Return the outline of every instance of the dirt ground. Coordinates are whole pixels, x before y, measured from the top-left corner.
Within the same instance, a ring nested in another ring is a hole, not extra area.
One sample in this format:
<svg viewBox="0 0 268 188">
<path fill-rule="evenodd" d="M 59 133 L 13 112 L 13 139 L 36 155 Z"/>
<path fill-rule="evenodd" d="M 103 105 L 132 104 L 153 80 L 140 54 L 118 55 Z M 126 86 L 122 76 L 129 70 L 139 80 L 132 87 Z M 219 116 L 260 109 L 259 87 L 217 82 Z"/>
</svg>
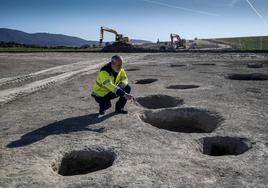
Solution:
<svg viewBox="0 0 268 188">
<path fill-rule="evenodd" d="M 268 54 L 240 53 L 157 53 L 121 54 L 125 60 L 124 66 L 136 101 L 129 101 L 126 106 L 129 115 L 114 114 L 114 105 L 117 99 L 113 100 L 113 105 L 104 116 L 98 116 L 98 106 L 90 94 L 99 68 L 106 63 L 113 54 L 107 53 L 44 53 L 6 54 L 2 53 L 0 57 L 0 179 L 0 187 L 207 187 L 267 187 L 268 183 L 268 65 Z M 260 68 L 250 68 L 249 65 L 256 65 Z"/>
</svg>

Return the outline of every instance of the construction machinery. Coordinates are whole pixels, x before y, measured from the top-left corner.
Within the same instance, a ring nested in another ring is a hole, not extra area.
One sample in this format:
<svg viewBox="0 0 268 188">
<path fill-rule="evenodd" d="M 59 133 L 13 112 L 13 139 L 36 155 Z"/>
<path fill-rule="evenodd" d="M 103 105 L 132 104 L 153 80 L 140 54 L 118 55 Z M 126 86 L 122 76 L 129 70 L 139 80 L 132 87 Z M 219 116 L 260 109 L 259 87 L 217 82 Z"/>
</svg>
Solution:
<svg viewBox="0 0 268 188">
<path fill-rule="evenodd" d="M 181 39 L 181 37 L 177 34 L 170 33 L 172 34 L 170 34 L 171 42 L 171 46 L 176 49 L 184 48 L 185 50 L 186 46 L 186 41 L 185 39 Z"/>
<path fill-rule="evenodd" d="M 105 27 L 101 27 L 100 30 L 100 38 L 99 45 L 102 46 L 102 44 L 104 36 L 104 32 L 109 32 L 115 34 L 115 43 L 114 41 L 113 46 L 130 46 L 130 42 L 128 37 L 124 37 L 123 35 L 118 33 L 116 30 Z"/>
</svg>

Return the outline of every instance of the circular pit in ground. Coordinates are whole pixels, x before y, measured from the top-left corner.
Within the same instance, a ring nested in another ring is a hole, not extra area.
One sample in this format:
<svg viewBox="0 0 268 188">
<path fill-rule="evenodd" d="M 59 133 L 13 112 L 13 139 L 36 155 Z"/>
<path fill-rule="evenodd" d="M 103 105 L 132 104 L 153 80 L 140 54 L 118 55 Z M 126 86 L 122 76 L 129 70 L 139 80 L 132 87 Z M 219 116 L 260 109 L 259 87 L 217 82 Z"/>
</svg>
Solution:
<svg viewBox="0 0 268 188">
<path fill-rule="evenodd" d="M 169 89 L 190 89 L 199 88 L 200 86 L 192 84 L 190 85 L 170 85 L 165 88 Z"/>
<path fill-rule="evenodd" d="M 248 63 L 247 66 L 249 68 L 262 68 L 263 67 L 263 63 Z"/>
<path fill-rule="evenodd" d="M 105 150 L 81 150 L 79 151 L 73 151 L 64 155 L 60 162 L 57 164 L 53 164 L 52 167 L 54 171 L 63 176 L 69 176 L 86 174 L 108 168 L 108 167 L 112 166 L 114 161 L 116 157 L 116 155 L 114 152 Z"/>
<path fill-rule="evenodd" d="M 260 80 L 260 81 L 264 80 L 268 80 L 268 74 L 257 73 L 241 74 L 233 73 L 235 74 L 231 74 L 227 76 L 228 79 L 235 80 Z"/>
<path fill-rule="evenodd" d="M 187 65 L 182 64 L 171 64 L 168 66 L 173 67 L 183 67 Z"/>
<path fill-rule="evenodd" d="M 144 122 L 152 125 L 153 126 L 158 128 L 176 132 L 191 133 L 210 133 L 214 131 L 220 125 L 224 118 L 216 112 L 209 111 L 204 109 L 200 109 L 188 107 L 189 108 L 167 109 L 163 109 L 155 111 L 151 111 L 149 110 L 144 112 L 140 117 Z"/>
<path fill-rule="evenodd" d="M 163 108 L 174 107 L 180 105 L 181 105 L 185 102 L 182 101 L 184 100 L 179 98 L 166 95 L 148 95 L 150 96 L 140 97 L 136 98 L 136 101 L 142 106 L 149 109 L 154 109 Z"/>
<path fill-rule="evenodd" d="M 201 148 L 203 154 L 214 156 L 234 155 L 239 155 L 244 153 L 250 149 L 251 149 L 252 146 L 250 141 L 246 138 L 233 137 L 225 136 L 216 136 L 214 137 L 206 137 L 201 139 L 201 143 L 203 144 L 202 150 Z"/>
<path fill-rule="evenodd" d="M 159 79 L 147 78 L 149 79 L 143 79 L 137 80 L 136 79 L 135 84 L 149 84 L 157 81 Z"/>
</svg>

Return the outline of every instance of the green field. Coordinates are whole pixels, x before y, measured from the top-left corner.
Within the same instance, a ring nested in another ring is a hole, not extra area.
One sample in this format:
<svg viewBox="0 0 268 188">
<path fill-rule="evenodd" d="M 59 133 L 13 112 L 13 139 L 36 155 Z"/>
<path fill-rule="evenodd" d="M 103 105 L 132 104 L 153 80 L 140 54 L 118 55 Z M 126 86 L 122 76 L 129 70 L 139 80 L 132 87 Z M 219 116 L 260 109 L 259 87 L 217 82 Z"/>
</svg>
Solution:
<svg viewBox="0 0 268 188">
<path fill-rule="evenodd" d="M 210 39 L 208 40 L 218 42 L 231 45 L 234 49 L 241 50 L 268 50 L 268 36 L 257 36 L 255 37 L 246 37 L 228 38 L 223 38 Z"/>
</svg>

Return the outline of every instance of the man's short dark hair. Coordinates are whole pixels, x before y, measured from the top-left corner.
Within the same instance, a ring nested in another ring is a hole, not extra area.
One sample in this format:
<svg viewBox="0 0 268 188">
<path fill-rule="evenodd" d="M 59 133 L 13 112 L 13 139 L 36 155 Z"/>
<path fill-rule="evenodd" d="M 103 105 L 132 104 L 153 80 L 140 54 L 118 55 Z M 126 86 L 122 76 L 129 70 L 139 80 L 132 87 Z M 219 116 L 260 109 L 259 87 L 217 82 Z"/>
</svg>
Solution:
<svg viewBox="0 0 268 188">
<path fill-rule="evenodd" d="M 113 56 L 112 56 L 111 60 L 114 61 L 123 60 L 123 58 L 119 55 L 115 55 Z"/>
</svg>

